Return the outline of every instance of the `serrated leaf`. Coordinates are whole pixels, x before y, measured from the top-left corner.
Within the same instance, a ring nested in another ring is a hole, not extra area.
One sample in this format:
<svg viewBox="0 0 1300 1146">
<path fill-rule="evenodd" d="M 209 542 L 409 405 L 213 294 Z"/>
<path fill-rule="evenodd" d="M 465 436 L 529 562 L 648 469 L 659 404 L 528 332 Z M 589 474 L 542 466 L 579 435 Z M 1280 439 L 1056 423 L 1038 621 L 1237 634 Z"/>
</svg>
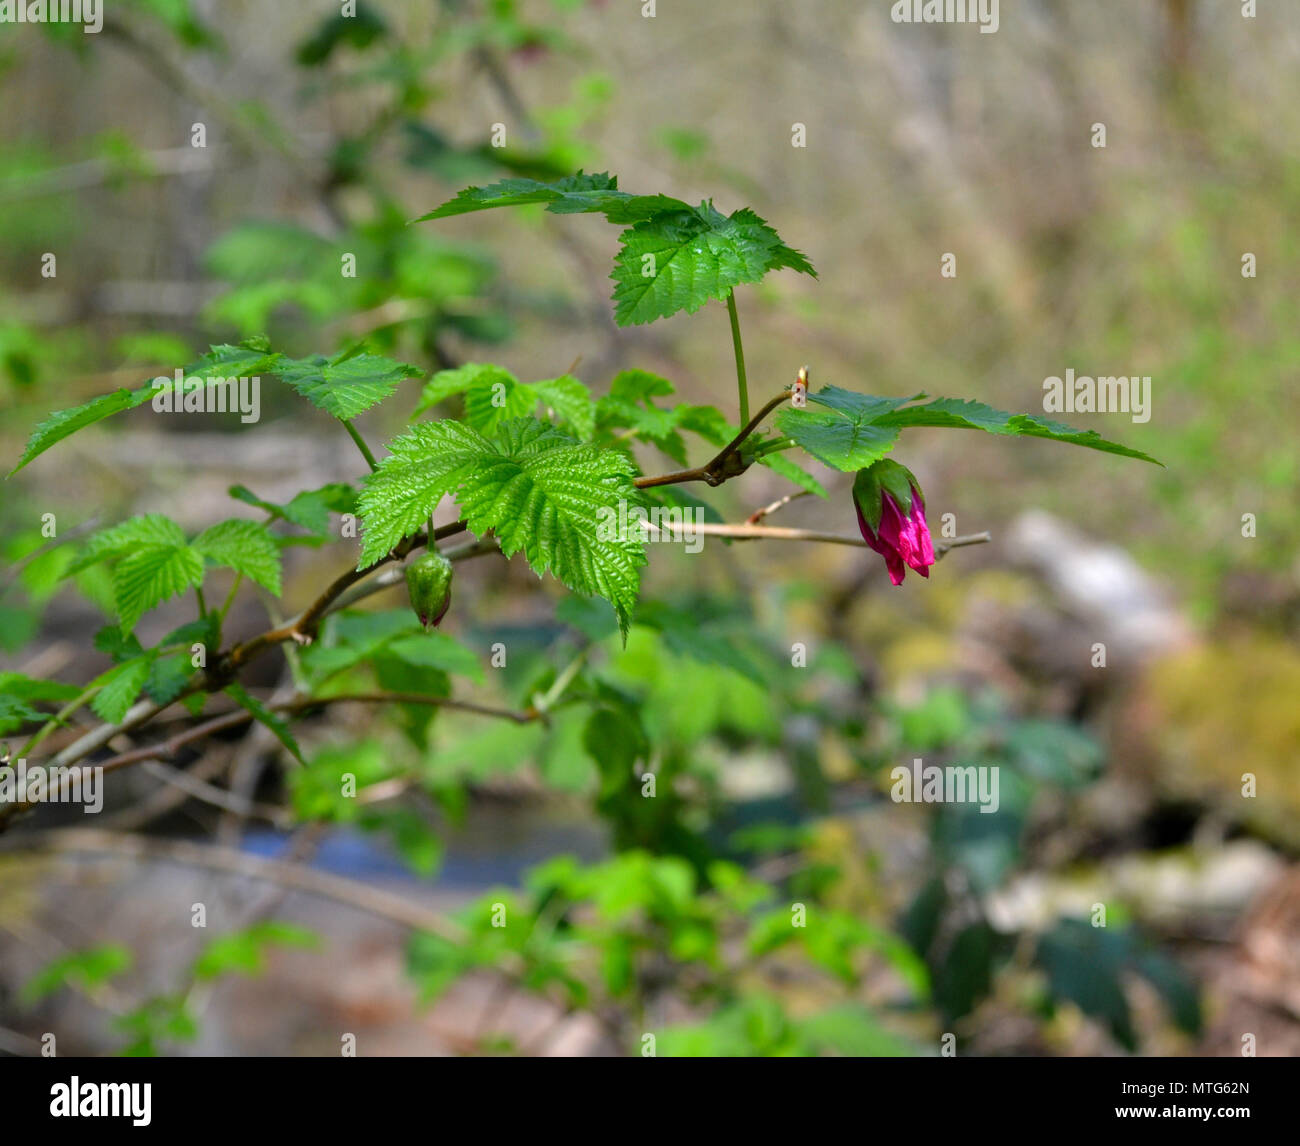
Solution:
<svg viewBox="0 0 1300 1146">
<path fill-rule="evenodd" d="M 454 492 L 469 528 L 478 535 L 493 529 L 507 557 L 521 550 L 538 574 L 549 570 L 572 590 L 609 598 L 625 626 L 637 593 L 640 565 L 645 564 L 644 541 L 634 529 L 628 537 L 603 540 L 600 528 L 603 518 L 619 519 L 619 503 L 644 504 L 631 482 L 632 463 L 620 453 L 587 445 L 535 419 L 521 418 L 504 423 L 491 441 L 472 428 L 450 420 L 418 426 L 389 444 L 392 452 L 366 480 L 360 502 L 365 528 L 360 569 L 374 563 L 405 537 L 418 531 L 444 495 Z"/>
<path fill-rule="evenodd" d="M 599 429 L 629 428 L 638 439 L 650 442 L 683 467 L 687 464 L 685 445 L 679 432 L 682 414 L 688 407 L 659 408 L 654 402 L 654 397 L 671 395 L 675 391 L 672 382 L 650 372 L 634 369 L 620 372 L 611 382 L 609 393 L 596 403 L 596 422 Z"/>
<path fill-rule="evenodd" d="M 112 393 L 99 396 L 82 405 L 53 413 L 35 428 L 19 461 L 10 472 L 10 476 L 20 470 L 36 457 L 52 446 L 79 430 L 138 404 L 135 393 L 125 389 L 120 389 Z"/>
<path fill-rule="evenodd" d="M 316 356 L 298 360 L 282 360 L 275 370 L 282 380 L 319 408 L 342 420 L 348 420 L 388 398 L 402 380 L 424 373 L 419 368 L 384 357 L 364 353 L 349 357 L 336 357 L 332 359 Z"/>
<path fill-rule="evenodd" d="M 710 300 L 724 300 L 736 285 L 760 280 L 770 267 L 774 249 L 781 244 L 774 230 L 751 222 L 734 222 L 707 205 L 698 210 L 657 216 L 632 226 L 621 234 L 622 246 L 613 263 L 615 321 L 620 325 L 640 325 L 683 311 L 694 313 Z"/>
<path fill-rule="evenodd" d="M 1142 452 L 1107 440 L 1094 431 L 1082 431 L 1070 426 L 1033 415 L 1007 413 L 972 400 L 941 398 L 922 405 L 901 408 L 876 419 L 876 425 L 891 427 L 948 427 L 977 429 L 996 434 L 1039 437 L 1068 443 L 1161 465 L 1157 460 Z"/>
<path fill-rule="evenodd" d="M 151 402 L 156 395 L 174 388 L 174 381 L 168 378 L 168 387 L 155 387 L 152 382 L 134 390 L 119 389 L 111 394 L 99 396 L 79 406 L 56 412 L 37 426 L 30 437 L 23 455 L 9 476 L 21 469 L 42 453 L 77 431 L 115 414 Z M 236 346 L 227 345 L 213 346 L 210 351 L 182 372 L 185 379 L 196 378 L 209 382 L 231 376 L 246 377 L 273 372 L 281 356 L 271 353 L 263 340 L 252 339 Z"/>
<path fill-rule="evenodd" d="M 627 537 L 601 527 L 618 521 L 620 503 L 638 507 L 644 501 L 631 483 L 632 465 L 621 453 L 585 445 L 529 418 L 503 424 L 499 453 L 474 468 L 463 480 L 456 496 L 472 532 L 494 531 L 507 558 L 522 549 L 530 565 L 540 574 L 548 570 L 571 589 L 584 594 L 598 594 L 613 603 L 625 631 L 639 588 L 639 567 L 647 561 L 639 531 L 629 528 Z"/>
<path fill-rule="evenodd" d="M 526 178 L 509 178 L 488 186 L 467 188 L 446 203 L 414 221 L 427 221 L 489 209 L 539 203 L 546 204 L 547 210 L 561 214 L 601 212 L 612 223 L 631 223 L 665 211 L 690 209 L 686 203 L 663 195 L 637 196 L 617 189 L 617 177 L 605 173 L 579 174 L 548 183 Z"/>
<path fill-rule="evenodd" d="M 476 430 L 490 435 L 503 421 L 532 414 L 540 402 L 552 409 L 572 426 L 582 440 L 590 439 L 595 429 L 595 410 L 586 386 L 571 374 L 524 384 L 504 368 L 489 364 L 469 363 L 457 368 L 438 372 L 424 387 L 420 401 L 412 415 L 412 420 L 439 402 L 456 394 L 465 394 L 464 421 Z"/>
<path fill-rule="evenodd" d="M 243 574 L 278 597 L 281 592 L 281 559 L 279 550 L 267 528 L 260 523 L 238 519 L 231 519 L 219 523 L 203 531 L 191 543 L 191 549 L 216 564 Z"/>
<path fill-rule="evenodd" d="M 143 687 L 146 694 L 158 705 L 167 705 L 176 699 L 188 683 L 193 671 L 189 652 L 157 658 L 151 666 Z"/>
<path fill-rule="evenodd" d="M 153 545 L 132 550 L 119 560 L 113 572 L 114 598 L 121 629 L 124 634 L 131 632 L 143 613 L 165 600 L 202 583 L 204 574 L 203 559 L 187 545 Z"/>
<path fill-rule="evenodd" d="M 768 271 L 786 268 L 816 276 L 806 256 L 783 243 L 774 229 L 747 207 L 725 216 L 707 202 L 695 207 L 665 195 L 635 196 L 617 189 L 617 180 L 606 173 L 591 175 L 578 174 L 552 183 L 514 177 L 483 188 L 469 188 L 418 221 L 442 218 L 491 208 L 541 203 L 552 213 L 601 213 L 612 223 L 632 225 L 623 232 L 614 271 L 616 320 L 620 325 L 643 324 L 681 311 L 694 312 L 711 299 L 723 299 L 735 285 L 759 281 Z"/>
<path fill-rule="evenodd" d="M 280 743 L 301 763 L 305 763 L 299 747 L 286 722 L 261 701 L 250 694 L 236 682 L 223 690 L 239 704 L 253 715 L 254 719 L 268 728 Z"/>
<path fill-rule="evenodd" d="M 885 398 L 859 394 L 836 387 L 827 387 L 808 398 L 822 408 L 785 408 L 776 417 L 777 428 L 807 452 L 829 466 L 847 472 L 864 469 L 887 454 L 897 442 L 899 431 L 895 428 L 875 425 L 878 419 L 912 398 Z"/>
<path fill-rule="evenodd" d="M 364 569 L 378 561 L 405 537 L 418 531 L 445 495 L 451 493 L 475 467 L 495 452 L 491 443 L 473 428 L 451 420 L 417 425 L 389 443 L 390 455 L 379 463 L 378 470 L 365 478 L 358 505 L 364 525 L 362 552 L 357 568 Z"/>
<path fill-rule="evenodd" d="M 97 532 L 88 539 L 79 558 L 65 571 L 65 576 L 70 576 L 105 560 L 111 560 L 143 547 L 158 546 L 178 547 L 186 545 L 186 535 L 179 525 L 161 514 L 146 514 Z"/>
<path fill-rule="evenodd" d="M 116 724 L 121 721 L 139 694 L 149 674 L 154 658 L 154 654 L 145 654 L 115 666 L 91 682 L 90 687 L 98 686 L 100 690 L 91 701 L 91 708 L 100 719 L 110 724 Z"/>
<path fill-rule="evenodd" d="M 449 397 L 479 388 L 491 389 L 497 385 L 504 391 L 518 384 L 518 379 L 509 371 L 497 365 L 470 362 L 458 367 L 437 372 L 424 385 L 420 399 L 411 415 L 412 421 L 437 404 Z"/>
<path fill-rule="evenodd" d="M 595 430 L 595 411 L 588 388 L 579 380 L 571 375 L 566 374 L 555 378 L 536 381 L 526 387 L 537 396 L 545 406 L 550 407 L 571 426 L 581 440 L 590 440 Z"/>
</svg>

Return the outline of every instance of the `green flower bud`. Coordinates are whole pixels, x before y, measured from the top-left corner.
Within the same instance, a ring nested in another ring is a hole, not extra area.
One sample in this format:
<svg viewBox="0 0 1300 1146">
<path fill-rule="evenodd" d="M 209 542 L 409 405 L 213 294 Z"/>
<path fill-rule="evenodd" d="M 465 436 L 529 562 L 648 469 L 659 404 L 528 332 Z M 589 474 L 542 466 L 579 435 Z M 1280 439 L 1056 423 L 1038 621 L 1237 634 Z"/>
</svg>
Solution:
<svg viewBox="0 0 1300 1146">
<path fill-rule="evenodd" d="M 446 613 L 450 603 L 453 566 L 441 553 L 431 550 L 406 565 L 405 573 L 411 604 L 421 623 L 427 629 L 436 627 Z"/>
</svg>

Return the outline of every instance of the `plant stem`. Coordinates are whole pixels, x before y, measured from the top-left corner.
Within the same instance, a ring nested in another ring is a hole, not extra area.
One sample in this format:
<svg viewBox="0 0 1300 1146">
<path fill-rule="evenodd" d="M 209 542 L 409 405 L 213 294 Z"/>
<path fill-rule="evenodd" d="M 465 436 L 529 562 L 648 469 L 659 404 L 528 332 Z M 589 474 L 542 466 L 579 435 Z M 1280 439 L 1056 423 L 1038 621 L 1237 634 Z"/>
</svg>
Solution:
<svg viewBox="0 0 1300 1146">
<path fill-rule="evenodd" d="M 590 645 L 580 651 L 557 677 L 544 696 L 534 696 L 534 706 L 537 711 L 543 713 L 547 712 L 556 702 L 581 669 L 590 651 Z"/>
<path fill-rule="evenodd" d="M 763 443 L 751 454 L 755 460 L 769 454 L 793 448 L 796 444 L 791 438 L 776 438 Z"/>
<path fill-rule="evenodd" d="M 17 754 L 16 758 L 25 758 L 30 751 L 41 743 L 55 730 L 60 727 L 86 703 L 103 686 L 95 686 L 86 688 L 53 716 L 24 744 Z"/>
<path fill-rule="evenodd" d="M 735 436 L 715 457 L 703 466 L 663 475 L 645 476 L 635 479 L 633 484 L 639 489 L 696 481 L 704 481 L 716 486 L 735 474 L 729 474 L 725 468 L 727 462 L 754 432 L 769 413 L 790 397 L 790 391 L 786 390 L 769 401 Z M 787 439 L 780 439 L 784 443 L 780 448 L 788 448 L 795 443 Z"/>
<path fill-rule="evenodd" d="M 729 290 L 727 301 L 735 360 L 739 399 L 739 420 L 742 425 L 749 421 L 749 404 L 743 346 L 734 294 L 734 290 Z"/>
<path fill-rule="evenodd" d="M 242 572 L 238 572 L 233 581 L 230 589 L 220 609 L 218 616 L 218 620 L 219 624 L 223 623 L 232 604 L 238 590 L 242 582 L 243 576 Z"/>
<path fill-rule="evenodd" d="M 377 462 L 373 454 L 350 419 L 340 419 L 344 427 L 357 446 L 372 471 L 377 470 Z"/>
</svg>

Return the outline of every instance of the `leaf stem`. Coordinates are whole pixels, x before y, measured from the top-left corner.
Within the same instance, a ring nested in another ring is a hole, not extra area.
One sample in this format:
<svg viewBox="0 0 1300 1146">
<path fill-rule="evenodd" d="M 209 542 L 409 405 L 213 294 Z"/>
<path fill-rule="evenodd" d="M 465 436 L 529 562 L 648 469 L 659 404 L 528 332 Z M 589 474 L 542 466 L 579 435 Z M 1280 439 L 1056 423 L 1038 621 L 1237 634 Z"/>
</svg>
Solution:
<svg viewBox="0 0 1300 1146">
<path fill-rule="evenodd" d="M 540 713 L 545 713 L 553 706 L 584 665 L 591 647 L 587 645 L 576 655 L 558 676 L 544 695 L 534 695 L 533 708 Z"/>
<path fill-rule="evenodd" d="M 752 457 L 757 460 L 769 454 L 792 448 L 797 444 L 791 439 L 782 437 L 773 439 L 763 443 L 754 450 Z"/>
<path fill-rule="evenodd" d="M 220 609 L 218 616 L 218 624 L 223 623 L 231 606 L 238 590 L 242 582 L 243 576 L 243 572 L 237 572 L 229 591 Z"/>
<path fill-rule="evenodd" d="M 359 449 L 372 472 L 378 469 L 377 462 L 373 454 L 350 419 L 340 419 L 342 424 Z"/>
<path fill-rule="evenodd" d="M 735 360 L 739 400 L 739 419 L 742 425 L 749 421 L 749 403 L 747 385 L 747 379 L 742 341 L 737 309 L 733 290 L 728 291 L 727 302 Z"/>
</svg>

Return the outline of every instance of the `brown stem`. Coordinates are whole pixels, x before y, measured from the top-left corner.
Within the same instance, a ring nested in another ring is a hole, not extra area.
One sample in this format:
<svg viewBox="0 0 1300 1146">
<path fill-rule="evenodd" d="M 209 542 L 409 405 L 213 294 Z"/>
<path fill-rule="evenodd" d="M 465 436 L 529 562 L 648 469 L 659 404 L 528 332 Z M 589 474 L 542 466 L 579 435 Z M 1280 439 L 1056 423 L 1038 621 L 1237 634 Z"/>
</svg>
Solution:
<svg viewBox="0 0 1300 1146">
<path fill-rule="evenodd" d="M 714 487 L 743 472 L 745 467 L 734 463 L 728 464 L 740 447 L 772 411 L 790 397 L 791 391 L 787 389 L 767 403 L 716 456 L 703 466 L 667 474 L 639 478 L 634 481 L 635 487 L 641 489 L 703 480 Z"/>
</svg>

